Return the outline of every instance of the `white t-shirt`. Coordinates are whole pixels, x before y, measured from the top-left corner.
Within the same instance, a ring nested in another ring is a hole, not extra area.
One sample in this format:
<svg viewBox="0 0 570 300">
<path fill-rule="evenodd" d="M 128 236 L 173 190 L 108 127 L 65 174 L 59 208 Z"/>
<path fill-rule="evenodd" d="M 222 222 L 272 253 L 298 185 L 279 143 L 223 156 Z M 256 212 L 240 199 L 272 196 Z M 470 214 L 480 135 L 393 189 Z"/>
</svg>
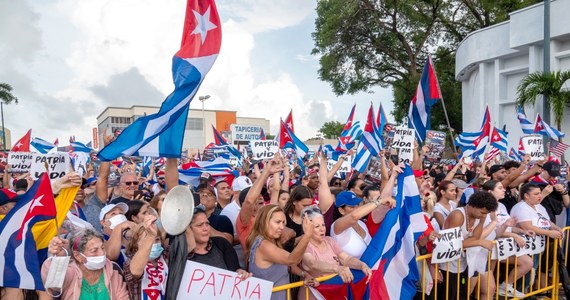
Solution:
<svg viewBox="0 0 570 300">
<path fill-rule="evenodd" d="M 439 202 L 435 204 L 433 211 L 434 215 L 437 212 L 443 215 L 445 222 L 445 220 L 451 212 L 452 211 L 457 208 L 457 204 L 453 201 L 449 201 L 450 207 L 451 205 L 451 210 L 448 210 L 441 204 Z"/>
<path fill-rule="evenodd" d="M 345 230 L 339 234 L 334 234 L 334 228 L 336 221 L 332 224 L 330 232 L 331 237 L 336 240 L 339 245 L 343 251 L 352 256 L 359 259 L 367 247 L 371 240 L 371 237 L 365 224 L 365 223 L 359 220 L 357 224 L 365 231 L 365 235 L 364 239 L 351 227 Z"/>
<path fill-rule="evenodd" d="M 521 201 L 514 206 L 511 210 L 511 216 L 517 218 L 518 223 L 522 222 L 531 221 L 532 225 L 539 228 L 544 229 L 550 229 L 551 223 L 548 218 L 548 214 L 545 208 L 540 204 L 535 205 L 533 209 L 529 204 L 528 205 L 525 201 Z"/>
</svg>

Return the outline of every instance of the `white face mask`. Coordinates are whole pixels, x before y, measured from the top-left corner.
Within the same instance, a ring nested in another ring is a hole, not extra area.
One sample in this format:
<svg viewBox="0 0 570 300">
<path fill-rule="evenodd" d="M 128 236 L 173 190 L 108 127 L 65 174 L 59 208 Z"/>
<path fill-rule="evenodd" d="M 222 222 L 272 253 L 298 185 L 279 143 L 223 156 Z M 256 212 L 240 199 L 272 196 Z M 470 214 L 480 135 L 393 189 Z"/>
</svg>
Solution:
<svg viewBox="0 0 570 300">
<path fill-rule="evenodd" d="M 90 257 L 85 256 L 84 254 L 80 253 L 83 257 L 85 257 L 87 261 L 83 265 L 89 270 L 98 270 L 102 269 L 105 265 L 106 259 L 106 255 Z"/>
<path fill-rule="evenodd" d="M 55 298 L 59 297 L 62 292 L 61 288 L 62 288 L 70 258 L 69 256 L 53 256 L 47 259 L 51 259 L 51 263 L 44 285 L 47 291 L 48 289 L 59 290 L 59 295 L 50 295 Z"/>
<path fill-rule="evenodd" d="M 109 219 L 107 220 L 111 223 L 109 227 L 111 229 L 112 229 L 126 221 L 127 221 L 127 219 L 124 215 L 120 214 L 121 215 L 116 215 L 112 217 Z"/>
</svg>

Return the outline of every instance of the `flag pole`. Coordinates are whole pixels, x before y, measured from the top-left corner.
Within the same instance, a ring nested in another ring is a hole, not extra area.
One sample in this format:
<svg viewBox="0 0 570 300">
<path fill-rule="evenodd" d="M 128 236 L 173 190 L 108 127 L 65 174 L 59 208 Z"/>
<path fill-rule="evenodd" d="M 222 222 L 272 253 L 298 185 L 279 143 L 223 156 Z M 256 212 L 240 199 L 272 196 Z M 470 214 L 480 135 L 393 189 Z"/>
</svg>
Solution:
<svg viewBox="0 0 570 300">
<path fill-rule="evenodd" d="M 440 91 L 442 106 L 443 106 L 444 114 L 446 119 L 448 130 L 450 134 L 452 147 L 455 154 L 458 154 L 456 147 L 454 142 L 455 140 L 450 123 L 444 100 L 443 95 L 441 92 L 441 89 L 439 84 L 439 80 L 436 80 L 438 90 Z M 432 56 L 428 54 L 428 58 L 435 72 L 435 64 L 433 64 L 431 57 Z"/>
</svg>

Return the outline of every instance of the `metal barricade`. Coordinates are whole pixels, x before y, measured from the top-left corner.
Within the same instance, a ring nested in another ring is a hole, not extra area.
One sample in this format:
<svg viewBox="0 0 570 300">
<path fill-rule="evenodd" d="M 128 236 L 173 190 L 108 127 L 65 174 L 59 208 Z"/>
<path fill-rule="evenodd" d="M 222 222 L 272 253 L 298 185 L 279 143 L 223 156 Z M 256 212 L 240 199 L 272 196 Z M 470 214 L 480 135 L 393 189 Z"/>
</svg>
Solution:
<svg viewBox="0 0 570 300">
<path fill-rule="evenodd" d="M 514 288 L 519 287 L 525 296 L 518 298 L 498 295 L 498 288 L 502 282 L 506 282 L 510 273 L 514 272 L 514 279 L 519 274 L 517 268 L 519 257 L 515 256 L 512 263 L 508 260 L 499 262 L 491 260 L 491 251 L 487 258 L 487 270 L 491 270 L 486 280 L 481 280 L 485 275 L 478 274 L 462 283 L 463 277 L 459 271 L 462 267 L 458 262 L 457 273 L 451 271 L 447 262 L 445 270 L 442 274 L 444 283 L 438 288 L 440 264 L 433 264 L 434 272 L 431 291 L 428 296 L 425 277 L 430 274 L 431 254 L 423 255 L 416 258 L 420 275 L 419 285 L 415 299 L 481 299 L 482 285 L 490 292 L 487 299 L 521 299 L 548 292 L 550 299 L 558 300 L 559 281 L 557 256 L 560 240 L 556 240 L 546 237 L 545 250 L 541 253 L 532 255 L 533 269 L 512 284 Z M 287 299 L 295 299 L 296 295 L 291 297 L 290 290 L 304 285 L 303 280 L 290 284 L 274 287 L 273 292 L 287 290 Z M 564 261 L 567 266 L 570 243 L 569 239 L 565 238 L 562 246 Z M 315 279 L 320 282 L 325 281 L 337 275 L 332 274 Z M 566 238 L 570 231 L 570 227 L 565 227 L 563 231 Z M 466 289 L 461 285 L 466 285 L 467 294 L 464 298 L 460 293 Z M 455 284 L 453 296 L 449 294 L 450 287 Z"/>
</svg>

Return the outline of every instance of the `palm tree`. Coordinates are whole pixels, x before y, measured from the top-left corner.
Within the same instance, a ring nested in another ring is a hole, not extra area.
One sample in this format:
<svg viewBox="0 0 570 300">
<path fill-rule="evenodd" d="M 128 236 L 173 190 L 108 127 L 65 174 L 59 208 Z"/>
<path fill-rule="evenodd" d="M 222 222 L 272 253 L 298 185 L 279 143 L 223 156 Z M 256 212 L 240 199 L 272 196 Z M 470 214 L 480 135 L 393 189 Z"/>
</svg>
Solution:
<svg viewBox="0 0 570 300">
<path fill-rule="evenodd" d="M 570 80 L 570 71 L 561 72 L 561 71 L 547 73 L 539 72 L 529 74 L 522 79 L 517 88 L 517 104 L 524 107 L 526 104 L 534 105 L 538 96 L 542 95 L 546 97 L 548 103 L 553 111 L 556 124 L 558 130 L 561 131 L 561 124 L 563 119 L 565 107 L 570 104 L 570 91 L 567 90 L 563 91 L 562 88 L 565 82 Z"/>
<path fill-rule="evenodd" d="M 13 102 L 17 104 L 18 103 L 18 99 L 12 93 L 12 86 L 6 83 L 0 83 L 0 101 L 6 104 L 9 104 Z"/>
<path fill-rule="evenodd" d="M 2 134 L 2 146 L 3 150 L 7 148 L 6 141 L 5 128 L 4 124 L 3 111 L 3 104 L 9 104 L 13 102 L 17 104 L 18 103 L 18 99 L 12 93 L 12 86 L 6 83 L 0 83 L 0 112 L 1 116 Z"/>
</svg>

